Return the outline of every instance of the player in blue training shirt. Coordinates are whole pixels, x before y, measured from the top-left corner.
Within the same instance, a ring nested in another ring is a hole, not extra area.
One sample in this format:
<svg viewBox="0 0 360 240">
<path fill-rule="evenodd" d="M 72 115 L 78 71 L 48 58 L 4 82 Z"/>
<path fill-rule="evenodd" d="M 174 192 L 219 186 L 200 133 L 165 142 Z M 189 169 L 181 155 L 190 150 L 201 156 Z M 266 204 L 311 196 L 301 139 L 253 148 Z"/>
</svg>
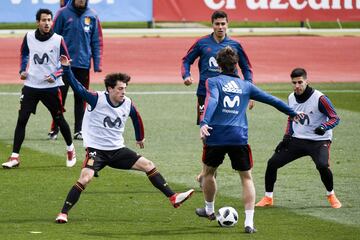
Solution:
<svg viewBox="0 0 360 240">
<path fill-rule="evenodd" d="M 200 77 L 196 95 L 198 100 L 197 105 L 197 124 L 199 124 L 203 110 L 206 93 L 205 82 L 208 78 L 217 76 L 221 73 L 216 59 L 216 55 L 223 47 L 229 46 L 233 48 L 237 53 L 239 57 L 238 64 L 242 72 L 242 74 L 245 80 L 252 82 L 253 78 L 252 67 L 246 54 L 240 43 L 227 36 L 228 21 L 228 17 L 226 13 L 222 11 L 216 11 L 212 14 L 211 19 L 214 32 L 197 40 L 191 47 L 183 58 L 182 63 L 181 71 L 184 84 L 188 86 L 192 84 L 193 80 L 190 69 L 191 66 L 198 57 L 199 59 L 198 65 Z"/>
<path fill-rule="evenodd" d="M 153 162 L 131 150 L 125 146 L 123 135 L 126 122 L 129 117 L 132 119 L 135 131 L 136 143 L 142 148 L 144 148 L 144 127 L 140 115 L 136 109 L 131 99 L 125 96 L 127 85 L 131 78 L 127 74 L 119 73 L 108 74 L 104 80 L 106 91 L 90 92 L 75 78 L 70 66 L 70 60 L 65 56 L 61 56 L 61 62 L 70 85 L 75 93 L 88 103 L 84 118 L 82 127 L 84 144 L 87 154 L 78 181 L 73 185 L 68 194 L 61 211 L 56 218 L 56 223 L 67 223 L 68 219 L 68 213 L 72 207 L 76 204 L 85 188 L 97 173 L 106 166 L 117 169 L 134 170 L 145 172 L 150 182 L 166 196 L 168 197 L 172 205 L 177 208 L 194 193 L 193 189 L 180 193 L 175 193 L 170 187 L 158 170 Z"/>
<path fill-rule="evenodd" d="M 242 74 L 245 80 L 252 82 L 253 77 L 251 65 L 247 56 L 240 43 L 229 38 L 226 33 L 228 26 L 228 17 L 226 13 L 222 11 L 216 11 L 212 14 L 211 19 L 214 32 L 197 40 L 188 51 L 186 55 L 182 60 L 182 77 L 186 86 L 192 85 L 193 79 L 190 72 L 191 66 L 198 57 L 199 59 L 198 65 L 199 69 L 200 77 L 196 95 L 197 95 L 197 124 L 199 124 L 203 114 L 205 98 L 206 95 L 205 82 L 208 78 L 217 76 L 221 73 L 216 59 L 216 54 L 223 48 L 230 45 L 237 53 L 239 57 L 238 64 L 242 72 Z M 197 175 L 196 179 L 200 184 L 200 189 L 202 186 L 202 177 L 203 173 L 202 171 Z M 254 103 L 251 99 L 249 106 L 249 109 L 253 109 Z"/>
<path fill-rule="evenodd" d="M 314 162 L 319 173 L 322 181 L 327 191 L 327 198 L 332 208 L 340 208 L 342 205 L 336 196 L 333 187 L 333 175 L 330 166 L 330 147 L 332 139 L 332 129 L 338 124 L 340 120 L 329 98 L 319 91 L 310 87 L 308 84 L 307 74 L 304 68 L 295 68 L 291 73 L 291 80 L 294 92 L 289 95 L 288 100 L 290 106 L 297 110 L 305 112 L 308 116 L 301 124 L 296 124 L 289 118 L 286 131 L 282 141 L 277 146 L 273 155 L 268 161 L 265 176 L 265 196 L 255 206 L 260 207 L 273 206 L 273 191 L 277 176 L 277 170 L 291 162 L 305 156 L 310 156 Z"/>
<path fill-rule="evenodd" d="M 204 117 L 200 124 L 200 137 L 204 140 L 203 157 L 204 168 L 203 185 L 203 191 L 205 202 L 205 208 L 196 208 L 196 214 L 201 217 L 205 217 L 215 221 L 215 214 L 214 203 L 216 191 L 216 181 L 214 175 L 218 166 L 222 164 L 226 153 L 229 155 L 233 169 L 239 172 L 243 188 L 243 195 L 245 211 L 245 220 L 244 224 L 246 233 L 252 233 L 256 232 L 253 221 L 255 201 L 255 188 L 252 180 L 251 171 L 253 163 L 250 146 L 248 144 L 248 126 L 246 114 L 246 110 L 250 99 L 262 102 L 273 106 L 282 112 L 297 120 L 303 115 L 299 115 L 279 99 L 261 90 L 250 82 L 241 80 L 235 73 L 238 56 L 236 51 L 230 47 L 226 47 L 217 54 L 216 59 L 222 72 L 218 77 L 209 78 L 206 82 L 206 87 L 207 93 L 205 103 Z"/>
</svg>

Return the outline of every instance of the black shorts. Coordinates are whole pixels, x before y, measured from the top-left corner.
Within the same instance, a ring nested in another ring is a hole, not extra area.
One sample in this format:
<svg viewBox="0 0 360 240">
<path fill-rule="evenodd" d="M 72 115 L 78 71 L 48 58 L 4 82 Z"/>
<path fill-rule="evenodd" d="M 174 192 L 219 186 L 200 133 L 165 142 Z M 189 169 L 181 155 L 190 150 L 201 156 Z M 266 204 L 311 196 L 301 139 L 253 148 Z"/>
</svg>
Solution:
<svg viewBox="0 0 360 240">
<path fill-rule="evenodd" d="M 330 156 L 330 150 L 331 140 L 323 140 L 317 141 L 304 139 L 292 138 L 291 139 L 287 147 L 280 149 L 280 151 L 274 153 L 272 157 L 269 160 L 270 163 L 279 168 L 299 158 L 306 156 L 310 156 L 318 169 L 328 168 L 330 166 L 329 162 Z"/>
<path fill-rule="evenodd" d="M 40 100 L 46 107 L 50 112 L 52 116 L 56 116 L 57 115 L 62 114 L 63 111 L 61 99 L 58 94 L 58 89 L 57 87 L 48 89 L 40 89 L 24 86 L 22 89 L 22 94 L 20 100 L 20 111 L 25 112 L 30 112 L 34 114 L 36 113 L 37 104 L 38 104 Z"/>
<path fill-rule="evenodd" d="M 230 157 L 231 163 L 233 169 L 239 171 L 246 171 L 250 170 L 253 166 L 253 162 L 251 150 L 250 145 L 223 146 L 212 146 L 204 145 L 203 150 L 203 155 L 202 160 L 205 165 L 215 168 L 222 164 L 226 154 Z"/>
<path fill-rule="evenodd" d="M 83 167 L 89 168 L 95 170 L 95 176 L 97 176 L 97 173 L 106 166 L 109 166 L 116 169 L 123 169 L 127 170 L 131 168 L 141 156 L 135 152 L 130 149 L 125 147 L 115 150 L 100 150 L 88 147 L 86 150 L 86 157 L 83 163 Z"/>
<path fill-rule="evenodd" d="M 197 119 L 196 124 L 199 125 L 200 125 L 200 123 L 202 119 L 204 111 L 204 107 L 205 101 L 206 96 L 197 96 Z"/>
</svg>

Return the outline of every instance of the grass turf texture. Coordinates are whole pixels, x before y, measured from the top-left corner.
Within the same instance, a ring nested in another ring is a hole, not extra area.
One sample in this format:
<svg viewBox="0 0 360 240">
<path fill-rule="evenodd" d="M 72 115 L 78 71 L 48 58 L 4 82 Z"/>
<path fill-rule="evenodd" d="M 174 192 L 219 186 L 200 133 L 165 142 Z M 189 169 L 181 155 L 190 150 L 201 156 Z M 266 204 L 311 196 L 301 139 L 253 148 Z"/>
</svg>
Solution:
<svg viewBox="0 0 360 240">
<path fill-rule="evenodd" d="M 79 202 L 70 213 L 68 225 L 56 225 L 53 220 L 61 207 L 68 191 L 78 177 L 84 152 L 80 141 L 75 142 L 79 161 L 75 167 L 70 169 L 65 167 L 65 145 L 61 136 L 54 142 L 45 140 L 49 126 L 50 118 L 45 108 L 39 103 L 36 116 L 31 116 L 21 154 L 22 163 L 19 169 L 1 170 L 0 179 L 2 186 L 0 190 L 1 201 L 0 214 L 1 218 L 0 231 L 0 239 L 111 239 L 115 238 L 138 239 L 212 239 L 249 238 L 243 232 L 243 206 L 240 200 L 241 190 L 240 180 L 227 161 L 219 168 L 218 181 L 219 192 L 216 201 L 217 209 L 223 206 L 233 206 L 238 210 L 240 218 L 238 225 L 233 228 L 227 229 L 218 227 L 217 223 L 198 218 L 194 213 L 194 208 L 203 206 L 203 196 L 199 191 L 179 209 L 173 209 L 167 199 L 153 187 L 142 173 L 123 171 L 106 168 L 100 172 L 100 177 L 92 182 L 82 195 Z M 259 232 L 251 236 L 252 239 L 356 239 L 360 234 L 359 206 L 358 199 L 360 199 L 358 157 L 360 153 L 358 136 L 359 132 L 360 106 L 360 83 L 349 84 L 313 84 L 317 88 L 325 92 L 332 100 L 341 118 L 341 123 L 334 131 L 334 140 L 331 151 L 331 167 L 334 172 L 335 190 L 344 207 L 340 209 L 331 209 L 326 201 L 324 188 L 314 165 L 309 158 L 303 158 L 279 170 L 277 183 L 275 189 L 275 207 L 263 209 L 256 208 L 255 223 Z M 181 191 L 198 186 L 194 179 L 200 168 L 201 146 L 198 136 L 198 128 L 194 125 L 195 115 L 195 97 L 191 94 L 167 95 L 151 95 L 131 94 L 131 92 L 152 91 L 194 91 L 196 87 L 186 88 L 182 85 L 129 85 L 128 94 L 134 101 L 144 120 L 146 141 L 144 150 L 136 149 L 132 125 L 128 123 L 125 138 L 128 146 L 154 161 L 160 171 L 175 190 Z M 255 110 L 248 111 L 249 127 L 249 141 L 252 147 L 255 164 L 253 175 L 257 190 L 257 201 L 263 196 L 263 179 L 267 160 L 278 142 L 282 137 L 287 117 L 273 108 L 256 102 Z M 18 95 L 0 94 L 0 109 L 2 113 L 0 133 L 0 158 L 4 161 L 10 155 L 14 128 L 16 124 L 18 104 Z M 292 87 L 287 84 L 260 85 L 260 87 L 280 97 L 285 98 Z M 66 117 L 72 129 L 73 121 L 72 96 L 68 98 Z M 21 85 L 0 85 L 0 92 L 20 92 Z M 102 90 L 102 85 L 93 85 L 92 88 Z M 352 90 L 352 92 L 335 91 L 333 90 Z"/>
</svg>

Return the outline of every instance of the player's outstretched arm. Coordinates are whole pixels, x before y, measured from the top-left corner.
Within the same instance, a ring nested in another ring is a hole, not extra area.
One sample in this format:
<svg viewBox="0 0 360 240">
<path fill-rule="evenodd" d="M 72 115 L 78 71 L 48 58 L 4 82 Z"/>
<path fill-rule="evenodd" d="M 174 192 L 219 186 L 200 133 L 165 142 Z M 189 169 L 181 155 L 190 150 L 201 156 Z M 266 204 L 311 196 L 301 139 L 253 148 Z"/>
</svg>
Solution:
<svg viewBox="0 0 360 240">
<path fill-rule="evenodd" d="M 274 107 L 278 110 L 291 117 L 296 121 L 302 117 L 281 100 L 278 98 L 269 94 L 255 86 L 256 85 L 251 85 L 250 88 L 250 99 L 251 99 L 265 103 Z"/>
<path fill-rule="evenodd" d="M 95 92 L 91 92 L 86 89 L 75 77 L 72 72 L 70 66 L 71 60 L 66 56 L 61 54 L 60 61 L 63 68 L 63 72 L 67 77 L 69 84 L 75 93 L 81 96 L 82 99 L 88 103 L 89 103 L 92 109 L 95 108 L 98 98 L 98 94 Z"/>
</svg>

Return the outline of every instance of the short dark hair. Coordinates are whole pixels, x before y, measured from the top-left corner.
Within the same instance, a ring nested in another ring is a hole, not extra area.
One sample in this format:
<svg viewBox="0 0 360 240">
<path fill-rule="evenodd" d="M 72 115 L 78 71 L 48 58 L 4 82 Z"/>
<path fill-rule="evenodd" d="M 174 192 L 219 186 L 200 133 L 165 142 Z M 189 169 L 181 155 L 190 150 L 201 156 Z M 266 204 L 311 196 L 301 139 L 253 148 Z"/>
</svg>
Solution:
<svg viewBox="0 0 360 240">
<path fill-rule="evenodd" d="M 216 57 L 217 62 L 223 72 L 228 73 L 234 73 L 236 69 L 237 64 L 239 60 L 238 53 L 229 46 L 227 46 L 219 51 Z"/>
<path fill-rule="evenodd" d="M 226 18 L 227 23 L 228 22 L 228 18 L 227 14 L 223 11 L 217 10 L 219 11 L 216 11 L 212 14 L 211 19 L 212 24 L 215 20 L 215 19 L 222 18 Z"/>
<path fill-rule="evenodd" d="M 118 80 L 119 81 L 128 84 L 131 78 L 130 76 L 124 73 L 120 73 L 121 72 L 117 73 L 113 73 L 107 74 L 104 80 L 105 86 L 107 91 L 108 87 L 114 88 L 116 85 Z"/>
<path fill-rule="evenodd" d="M 301 68 L 297 68 L 293 69 L 293 70 L 290 75 L 291 77 L 291 79 L 299 77 L 304 77 L 302 78 L 307 79 L 307 73 L 305 69 Z"/>
<path fill-rule="evenodd" d="M 51 10 L 47 9 L 42 9 L 42 8 L 38 10 L 36 14 L 36 21 L 40 21 L 41 17 L 41 14 L 46 14 L 51 15 L 51 19 L 53 18 L 53 14 Z"/>
</svg>

